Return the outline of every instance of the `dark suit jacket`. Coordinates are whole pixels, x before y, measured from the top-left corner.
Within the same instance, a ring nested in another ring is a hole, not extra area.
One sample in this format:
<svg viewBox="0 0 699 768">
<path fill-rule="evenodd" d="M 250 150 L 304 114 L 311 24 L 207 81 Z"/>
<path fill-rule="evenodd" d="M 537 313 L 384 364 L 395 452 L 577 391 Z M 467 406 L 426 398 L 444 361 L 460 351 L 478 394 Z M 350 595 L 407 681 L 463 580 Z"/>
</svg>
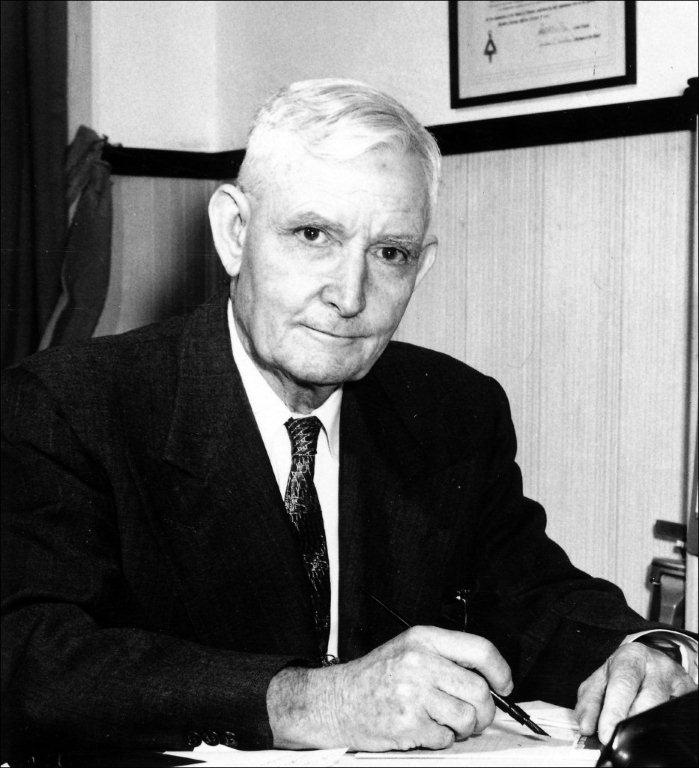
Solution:
<svg viewBox="0 0 699 768">
<path fill-rule="evenodd" d="M 268 682 L 285 664 L 314 661 L 314 634 L 305 576 L 273 474 L 232 357 L 223 294 L 185 317 L 73 348 L 58 348 L 36 355 L 7 373 L 4 390 L 3 708 L 12 743 L 91 744 L 184 748 L 189 730 L 233 731 L 240 746 L 271 746 L 265 699 Z M 341 415 L 339 652 L 342 660 L 355 659 L 403 630 L 397 622 L 364 596 L 370 589 L 415 624 L 443 624 L 443 607 L 459 588 L 470 589 L 468 631 L 491 638 L 512 665 L 518 698 L 540 698 L 572 706 L 577 686 L 610 653 L 626 633 L 644 626 L 616 587 L 574 569 L 561 549 L 546 537 L 543 508 L 522 496 L 520 472 L 514 461 L 515 439 L 505 395 L 496 382 L 448 356 L 401 343 L 392 343 L 365 379 L 345 386 Z"/>
</svg>

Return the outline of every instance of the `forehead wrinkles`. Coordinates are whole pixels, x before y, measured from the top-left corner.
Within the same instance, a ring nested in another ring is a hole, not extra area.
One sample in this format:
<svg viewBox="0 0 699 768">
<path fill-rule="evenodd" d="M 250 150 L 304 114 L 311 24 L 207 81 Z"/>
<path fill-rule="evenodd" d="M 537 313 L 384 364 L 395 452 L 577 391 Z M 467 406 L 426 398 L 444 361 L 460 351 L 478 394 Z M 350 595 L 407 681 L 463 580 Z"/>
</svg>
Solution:
<svg viewBox="0 0 699 768">
<path fill-rule="evenodd" d="M 399 234 L 411 234 L 418 239 L 423 235 L 427 222 L 427 193 L 419 173 L 404 165 L 396 172 L 395 161 L 402 158 L 391 153 L 385 158 L 371 152 L 352 161 L 336 161 L 316 157 L 305 151 L 301 156 L 292 152 L 290 156 L 281 157 L 275 152 L 274 165 L 268 167 L 263 186 L 256 191 L 255 200 L 265 210 L 265 218 L 272 223 L 304 212 L 315 213 L 353 230 L 371 223 L 372 230 L 386 226 L 397 229 Z M 366 163 L 361 163 L 362 158 L 366 158 Z"/>
</svg>

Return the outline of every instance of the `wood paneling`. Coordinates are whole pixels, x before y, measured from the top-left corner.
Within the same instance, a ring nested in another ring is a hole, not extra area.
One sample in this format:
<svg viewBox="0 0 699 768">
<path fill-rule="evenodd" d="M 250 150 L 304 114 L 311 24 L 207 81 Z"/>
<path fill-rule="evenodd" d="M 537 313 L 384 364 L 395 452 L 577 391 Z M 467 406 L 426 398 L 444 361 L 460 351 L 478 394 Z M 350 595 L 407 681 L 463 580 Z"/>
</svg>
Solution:
<svg viewBox="0 0 699 768">
<path fill-rule="evenodd" d="M 684 522 L 688 307 L 690 271 L 690 132 L 670 133 L 447 157 L 436 226 L 441 252 L 438 263 L 415 294 L 397 337 L 446 352 L 499 379 L 510 398 L 527 494 L 546 505 L 550 532 L 581 568 L 618 582 L 637 611 L 647 613 L 646 569 L 654 556 L 672 556 L 672 545 L 652 539 L 655 518 Z"/>
<path fill-rule="evenodd" d="M 95 336 L 118 333 L 185 312 L 206 299 L 216 276 L 222 273 L 211 239 L 207 213 L 208 200 L 219 182 L 208 180 L 135 177 L 118 176 L 113 178 L 113 206 L 114 212 L 112 258 L 109 293 Z"/>
</svg>

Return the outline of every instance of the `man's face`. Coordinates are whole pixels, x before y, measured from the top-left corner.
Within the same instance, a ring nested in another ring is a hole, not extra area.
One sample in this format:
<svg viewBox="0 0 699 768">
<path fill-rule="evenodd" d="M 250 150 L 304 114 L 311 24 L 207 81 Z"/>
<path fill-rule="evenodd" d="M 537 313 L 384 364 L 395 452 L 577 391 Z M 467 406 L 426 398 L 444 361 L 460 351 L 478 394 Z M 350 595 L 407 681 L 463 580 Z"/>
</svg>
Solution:
<svg viewBox="0 0 699 768">
<path fill-rule="evenodd" d="M 325 389 L 364 376 L 384 349 L 399 324 L 420 272 L 429 266 L 422 251 L 426 214 L 426 188 L 416 157 L 386 149 L 373 150 L 357 158 L 341 162 L 318 158 L 295 146 L 254 197 L 248 197 L 251 212 L 246 226 L 234 301 L 235 318 L 246 348 L 276 390 L 274 379 L 286 388 Z"/>
</svg>

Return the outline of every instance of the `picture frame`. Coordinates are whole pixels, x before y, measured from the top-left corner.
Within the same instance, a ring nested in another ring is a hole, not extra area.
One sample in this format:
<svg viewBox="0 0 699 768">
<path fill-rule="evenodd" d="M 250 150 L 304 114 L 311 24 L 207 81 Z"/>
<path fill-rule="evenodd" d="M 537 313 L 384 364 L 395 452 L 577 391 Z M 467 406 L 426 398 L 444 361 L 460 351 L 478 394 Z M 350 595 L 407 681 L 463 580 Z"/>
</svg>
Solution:
<svg viewBox="0 0 699 768">
<path fill-rule="evenodd" d="M 636 10 L 634 0 L 598 0 L 589 3 L 569 2 L 514 2 L 510 0 L 449 0 L 450 89 L 452 109 L 553 95 L 636 83 Z"/>
</svg>

